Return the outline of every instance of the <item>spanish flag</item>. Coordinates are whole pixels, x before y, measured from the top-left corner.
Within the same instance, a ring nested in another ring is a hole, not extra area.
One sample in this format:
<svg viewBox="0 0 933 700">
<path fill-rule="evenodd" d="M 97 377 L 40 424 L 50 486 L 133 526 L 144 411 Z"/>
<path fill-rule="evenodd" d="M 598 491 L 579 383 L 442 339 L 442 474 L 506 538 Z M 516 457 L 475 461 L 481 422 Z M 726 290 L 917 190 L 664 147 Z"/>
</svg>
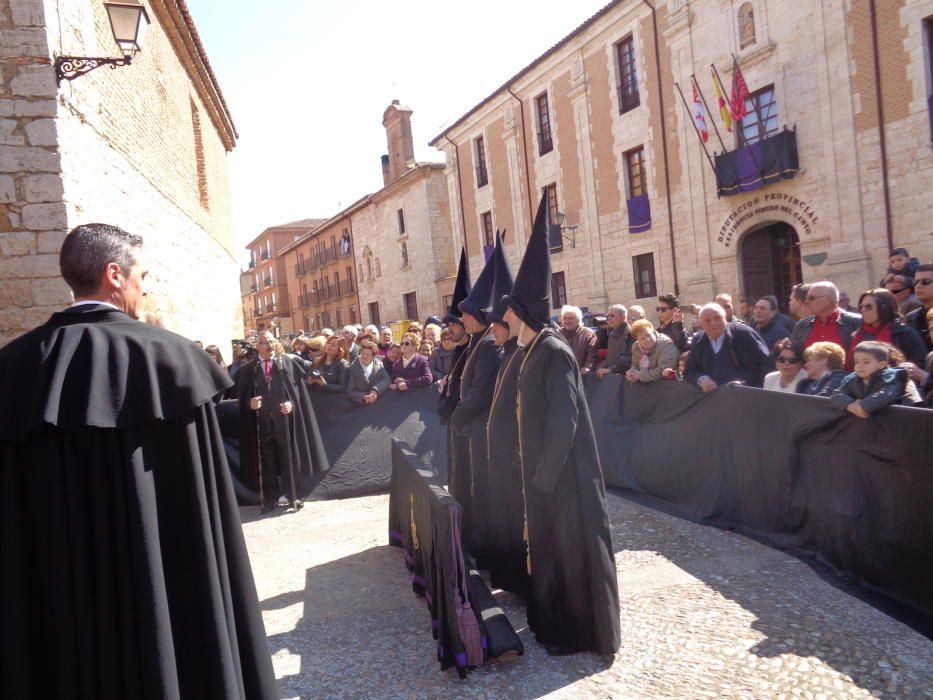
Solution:
<svg viewBox="0 0 933 700">
<path fill-rule="evenodd" d="M 724 96 L 725 92 L 715 66 L 711 66 L 712 76 L 717 102 L 724 125 L 726 130 L 731 133 L 733 130 L 732 123 L 732 119 L 730 111 L 730 106 L 727 102 Z"/>
</svg>

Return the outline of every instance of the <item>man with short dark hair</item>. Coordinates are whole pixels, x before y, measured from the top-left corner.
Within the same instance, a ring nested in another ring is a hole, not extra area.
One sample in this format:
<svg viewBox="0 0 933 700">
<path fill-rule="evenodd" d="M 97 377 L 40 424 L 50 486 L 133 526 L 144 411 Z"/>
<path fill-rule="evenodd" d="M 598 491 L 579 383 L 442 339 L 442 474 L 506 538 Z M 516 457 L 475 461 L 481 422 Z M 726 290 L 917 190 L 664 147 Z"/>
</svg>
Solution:
<svg viewBox="0 0 933 700">
<path fill-rule="evenodd" d="M 760 298 L 755 304 L 753 310 L 753 321 L 751 325 L 759 334 L 769 350 L 773 348 L 777 341 L 790 336 L 795 323 L 788 317 L 780 313 L 777 300 L 773 295 L 767 295 Z"/>
<path fill-rule="evenodd" d="M 688 344 L 688 338 L 685 331 L 678 298 L 672 294 L 663 294 L 658 297 L 659 304 L 656 308 L 659 320 L 656 331 L 670 338 L 681 353 L 687 350 Z"/>
<path fill-rule="evenodd" d="M 915 294 L 921 306 L 907 314 L 906 324 L 911 326 L 920 333 L 926 345 L 927 351 L 933 351 L 933 340 L 930 336 L 929 328 L 926 318 L 927 312 L 933 308 L 933 264 L 918 265 L 914 273 Z"/>
<path fill-rule="evenodd" d="M 901 315 L 905 315 L 916 309 L 921 308 L 922 304 L 914 294 L 914 278 L 907 277 L 898 275 L 885 283 L 884 288 L 893 294 L 898 304 L 898 310 Z"/>
<path fill-rule="evenodd" d="M 788 299 L 788 307 L 790 315 L 795 321 L 802 319 L 808 314 L 806 307 L 806 299 L 810 286 L 809 284 L 798 284 L 793 287 Z"/>
<path fill-rule="evenodd" d="M 137 321 L 146 292 L 147 270 L 142 258 L 142 238 L 105 223 L 78 226 L 65 237 L 60 254 L 61 273 L 75 295 L 75 303 L 0 350 L 0 491 L 3 497 L 3 594 L 0 598 L 0 645 L 5 649 L 0 698 L 56 697 L 119 698 L 277 698 L 278 693 L 213 400 L 232 384 L 220 366 L 185 337 Z M 37 678 L 48 686 L 37 692 Z"/>
<path fill-rule="evenodd" d="M 792 341 L 801 349 L 805 349 L 816 342 L 833 342 L 844 348 L 848 348 L 853 334 L 861 328 L 862 320 L 860 315 L 844 311 L 838 308 L 839 290 L 833 282 L 821 281 L 810 284 L 806 297 L 806 307 L 809 315 L 797 322 L 791 334 Z"/>
<path fill-rule="evenodd" d="M 735 320 L 732 296 L 727 293 L 719 293 L 714 300 L 720 307 L 722 307 L 725 313 L 725 319 L 727 323 L 731 323 Z"/>
</svg>

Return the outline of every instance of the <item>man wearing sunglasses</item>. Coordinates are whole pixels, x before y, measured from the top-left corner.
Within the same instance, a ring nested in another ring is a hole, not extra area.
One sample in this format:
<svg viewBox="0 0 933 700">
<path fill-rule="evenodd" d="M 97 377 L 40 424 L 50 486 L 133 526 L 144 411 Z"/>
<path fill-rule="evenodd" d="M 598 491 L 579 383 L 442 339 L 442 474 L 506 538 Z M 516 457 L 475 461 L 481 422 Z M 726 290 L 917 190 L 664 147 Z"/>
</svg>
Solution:
<svg viewBox="0 0 933 700">
<path fill-rule="evenodd" d="M 908 313 L 906 319 L 906 324 L 918 331 L 925 342 L 927 351 L 933 351 L 933 341 L 930 336 L 926 315 L 929 310 L 933 308 L 933 262 L 919 266 L 916 270 L 914 279 L 915 287 L 915 294 L 921 306 Z"/>
<path fill-rule="evenodd" d="M 658 297 L 658 306 L 656 307 L 659 323 L 656 328 L 657 332 L 669 337 L 681 353 L 687 350 L 688 340 L 684 327 L 678 299 L 674 294 L 663 294 Z"/>
<path fill-rule="evenodd" d="M 860 314 L 844 311 L 839 306 L 839 290 L 833 282 L 821 281 L 811 284 L 805 299 L 806 310 L 809 314 L 800 320 L 794 327 L 791 338 L 795 345 L 804 349 L 817 342 L 832 342 L 844 348 L 849 347 L 852 335 L 861 328 L 862 320 Z"/>
<path fill-rule="evenodd" d="M 897 276 L 885 283 L 884 288 L 891 292 L 894 296 L 898 303 L 898 310 L 900 314 L 905 315 L 921 307 L 921 303 L 915 295 L 914 291 L 915 279 L 902 276 Z"/>
</svg>

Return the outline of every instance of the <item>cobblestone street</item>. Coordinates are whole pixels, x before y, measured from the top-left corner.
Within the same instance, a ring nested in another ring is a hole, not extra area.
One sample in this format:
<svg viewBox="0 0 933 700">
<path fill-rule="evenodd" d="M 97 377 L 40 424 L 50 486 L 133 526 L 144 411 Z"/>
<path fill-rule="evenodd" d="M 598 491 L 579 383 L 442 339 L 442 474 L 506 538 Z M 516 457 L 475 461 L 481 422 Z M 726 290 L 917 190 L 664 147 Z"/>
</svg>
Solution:
<svg viewBox="0 0 933 700">
<path fill-rule="evenodd" d="M 610 698 L 725 697 L 748 698 L 933 698 L 933 642 L 824 581 L 801 561 L 735 534 L 689 523 L 610 494 L 622 608 L 622 647 L 610 666 L 593 654 L 550 658 L 527 630 L 523 605 L 509 593 L 496 596 L 527 647 L 524 658 L 485 666 L 461 682 L 454 671 L 439 671 L 425 602 L 411 591 L 400 550 L 386 545 L 387 496 L 307 504 L 301 513 L 258 519 L 255 507 L 241 510 L 282 698 L 384 697 L 439 698 Z"/>
</svg>

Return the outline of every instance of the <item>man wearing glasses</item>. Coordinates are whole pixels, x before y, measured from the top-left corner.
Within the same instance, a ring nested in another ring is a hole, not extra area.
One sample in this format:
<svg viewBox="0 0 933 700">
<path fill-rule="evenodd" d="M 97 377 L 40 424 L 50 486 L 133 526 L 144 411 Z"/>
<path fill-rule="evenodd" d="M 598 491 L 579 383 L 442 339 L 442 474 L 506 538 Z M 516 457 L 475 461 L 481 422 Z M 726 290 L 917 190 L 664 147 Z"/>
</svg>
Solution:
<svg viewBox="0 0 933 700">
<path fill-rule="evenodd" d="M 921 307 L 921 303 L 914 292 L 914 288 L 915 280 L 904 276 L 897 276 L 885 283 L 884 287 L 893 294 L 898 303 L 898 310 L 903 316 Z"/>
<path fill-rule="evenodd" d="M 838 307 L 839 291 L 834 283 L 826 281 L 812 283 L 805 299 L 806 309 L 809 315 L 798 321 L 793 330 L 791 338 L 798 347 L 806 348 L 817 342 L 832 342 L 848 349 L 853 334 L 861 327 L 862 320 L 859 314 L 845 311 Z"/>
<path fill-rule="evenodd" d="M 680 311 L 678 298 L 672 294 L 663 294 L 658 297 L 659 304 L 656 308 L 659 320 L 656 330 L 671 339 L 681 353 L 687 349 L 688 341 Z"/>
<path fill-rule="evenodd" d="M 916 270 L 914 280 L 916 297 L 922 306 L 908 313 L 905 322 L 920 333 L 926 345 L 927 351 L 933 351 L 933 340 L 930 336 L 926 315 L 933 306 L 933 262 L 919 266 Z"/>
</svg>

